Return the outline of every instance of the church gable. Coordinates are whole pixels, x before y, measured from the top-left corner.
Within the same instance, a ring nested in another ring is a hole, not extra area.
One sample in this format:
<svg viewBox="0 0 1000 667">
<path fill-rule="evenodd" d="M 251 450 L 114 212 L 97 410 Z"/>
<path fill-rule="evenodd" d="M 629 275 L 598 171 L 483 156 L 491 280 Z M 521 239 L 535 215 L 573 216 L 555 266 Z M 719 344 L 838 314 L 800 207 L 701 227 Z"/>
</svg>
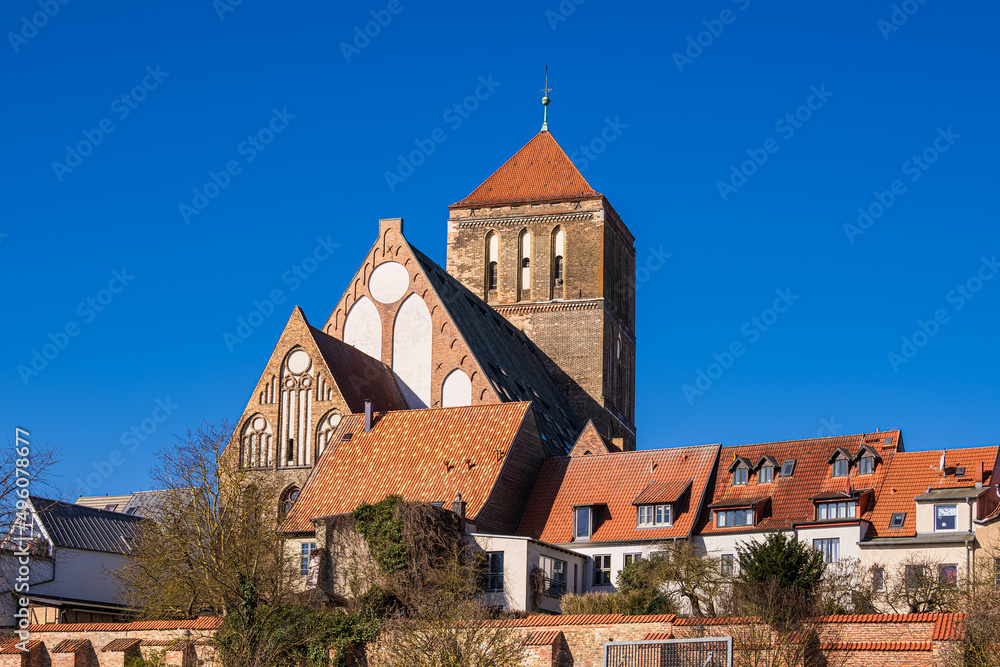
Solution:
<svg viewBox="0 0 1000 667">
<path fill-rule="evenodd" d="M 579 427 L 573 410 L 548 373 L 530 341 L 491 308 L 403 238 L 401 219 L 381 220 L 379 239 L 327 322 L 324 332 L 351 344 L 381 347 L 381 360 L 391 367 L 409 408 L 446 407 L 517 401 L 535 401 L 539 425 L 549 455 L 564 455 Z"/>
<path fill-rule="evenodd" d="M 402 406 L 402 398 L 388 370 L 377 361 L 311 327 L 300 308 L 295 307 L 237 425 L 230 446 L 234 456 L 238 453 L 240 465 L 247 468 L 301 470 L 311 468 L 329 441 L 330 435 L 345 415 L 363 410 L 364 396 L 378 396 L 390 409 Z M 301 483 L 301 475 L 293 474 L 293 481 Z"/>
</svg>

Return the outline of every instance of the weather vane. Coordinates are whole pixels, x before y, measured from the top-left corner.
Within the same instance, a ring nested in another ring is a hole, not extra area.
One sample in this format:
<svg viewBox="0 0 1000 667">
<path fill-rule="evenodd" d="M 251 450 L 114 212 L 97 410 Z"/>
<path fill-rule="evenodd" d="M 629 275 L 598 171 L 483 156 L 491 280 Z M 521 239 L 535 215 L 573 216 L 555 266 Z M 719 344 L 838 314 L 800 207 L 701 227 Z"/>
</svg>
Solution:
<svg viewBox="0 0 1000 667">
<path fill-rule="evenodd" d="M 541 91 L 543 94 L 542 102 L 544 110 L 543 113 L 543 123 L 541 131 L 546 132 L 548 131 L 547 118 L 547 107 L 551 101 L 547 94 L 552 91 L 548 86 L 547 80 L 548 74 L 548 67 L 546 63 L 545 87 Z"/>
</svg>

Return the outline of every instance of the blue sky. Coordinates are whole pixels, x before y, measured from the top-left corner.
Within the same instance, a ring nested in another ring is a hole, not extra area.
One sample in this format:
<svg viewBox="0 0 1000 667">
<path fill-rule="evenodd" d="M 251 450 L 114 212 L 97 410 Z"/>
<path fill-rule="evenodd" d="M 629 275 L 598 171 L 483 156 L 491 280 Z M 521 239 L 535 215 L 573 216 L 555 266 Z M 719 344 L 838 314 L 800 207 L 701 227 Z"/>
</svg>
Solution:
<svg viewBox="0 0 1000 667">
<path fill-rule="evenodd" d="M 463 197 L 539 130 L 544 66 L 550 67 L 550 129 L 593 186 L 608 197 L 635 235 L 639 273 L 637 424 L 641 448 L 716 442 L 729 444 L 901 428 L 909 450 L 997 443 L 1000 279 L 992 280 L 1000 244 L 996 205 L 996 5 L 937 1 L 802 3 L 717 0 L 680 3 L 572 2 L 432 3 L 408 0 L 347 3 L 184 0 L 168 3 L 11 0 L 0 10 L 5 164 L 0 244 L 5 313 L 0 360 L 3 429 L 28 428 L 33 440 L 63 447 L 58 484 L 67 497 L 94 471 L 92 494 L 145 489 L 153 454 L 190 425 L 239 416 L 294 303 L 317 325 L 325 319 L 375 237 L 379 217 L 405 217 L 408 239 L 443 265 L 447 205 Z M 241 343 L 227 346 L 223 337 L 276 289 L 286 299 Z M 315 251 L 319 239 L 340 245 L 311 272 L 294 270 Z M 439 140 L 411 174 L 398 163 L 436 133 Z M 122 437 L 135 426 L 143 438 Z"/>
</svg>

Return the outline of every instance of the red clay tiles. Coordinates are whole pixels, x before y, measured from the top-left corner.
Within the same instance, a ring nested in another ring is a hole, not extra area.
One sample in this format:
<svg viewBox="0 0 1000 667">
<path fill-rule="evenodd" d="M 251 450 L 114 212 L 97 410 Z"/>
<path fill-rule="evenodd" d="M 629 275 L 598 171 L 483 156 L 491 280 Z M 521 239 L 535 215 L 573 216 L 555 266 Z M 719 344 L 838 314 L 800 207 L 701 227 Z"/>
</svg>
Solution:
<svg viewBox="0 0 1000 667">
<path fill-rule="evenodd" d="M 626 540 L 645 540 L 688 536 L 693 526 L 719 450 L 718 445 L 613 453 L 609 454 L 547 459 L 544 463 L 517 533 L 556 544 L 572 542 L 573 506 L 594 505 L 594 528 L 590 542 Z M 674 509 L 673 524 L 669 527 L 637 529 L 637 514 L 633 501 L 653 482 L 666 485 L 691 484 Z"/>
<path fill-rule="evenodd" d="M 487 501 L 510 453 L 515 438 L 529 414 L 530 402 L 513 402 L 474 406 L 375 413 L 372 430 L 364 431 L 364 415 L 349 415 L 342 420 L 282 527 L 282 532 L 313 532 L 312 518 L 350 512 L 362 503 L 379 501 L 389 495 L 400 495 L 405 500 L 451 503 L 459 491 L 466 504 L 466 516 L 473 522 Z"/>
<path fill-rule="evenodd" d="M 537 202 L 602 197 L 587 182 L 573 163 L 549 132 L 543 130 L 534 137 L 485 181 L 464 199 L 451 205 L 450 209 L 481 205 L 494 205 L 529 202 Z"/>
</svg>

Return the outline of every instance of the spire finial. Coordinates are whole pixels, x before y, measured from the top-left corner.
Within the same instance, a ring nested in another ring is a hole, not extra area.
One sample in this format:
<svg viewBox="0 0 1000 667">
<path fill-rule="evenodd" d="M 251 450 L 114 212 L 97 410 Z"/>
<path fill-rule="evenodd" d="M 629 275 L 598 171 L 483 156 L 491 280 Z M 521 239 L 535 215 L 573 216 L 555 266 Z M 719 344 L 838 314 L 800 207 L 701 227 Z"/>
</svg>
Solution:
<svg viewBox="0 0 1000 667">
<path fill-rule="evenodd" d="M 548 74 L 548 67 L 546 63 L 545 87 L 541 91 L 543 94 L 542 102 L 544 111 L 543 112 L 543 123 L 541 131 L 546 132 L 548 131 L 547 118 L 547 107 L 551 101 L 547 94 L 552 91 L 548 86 L 547 80 Z"/>
</svg>

